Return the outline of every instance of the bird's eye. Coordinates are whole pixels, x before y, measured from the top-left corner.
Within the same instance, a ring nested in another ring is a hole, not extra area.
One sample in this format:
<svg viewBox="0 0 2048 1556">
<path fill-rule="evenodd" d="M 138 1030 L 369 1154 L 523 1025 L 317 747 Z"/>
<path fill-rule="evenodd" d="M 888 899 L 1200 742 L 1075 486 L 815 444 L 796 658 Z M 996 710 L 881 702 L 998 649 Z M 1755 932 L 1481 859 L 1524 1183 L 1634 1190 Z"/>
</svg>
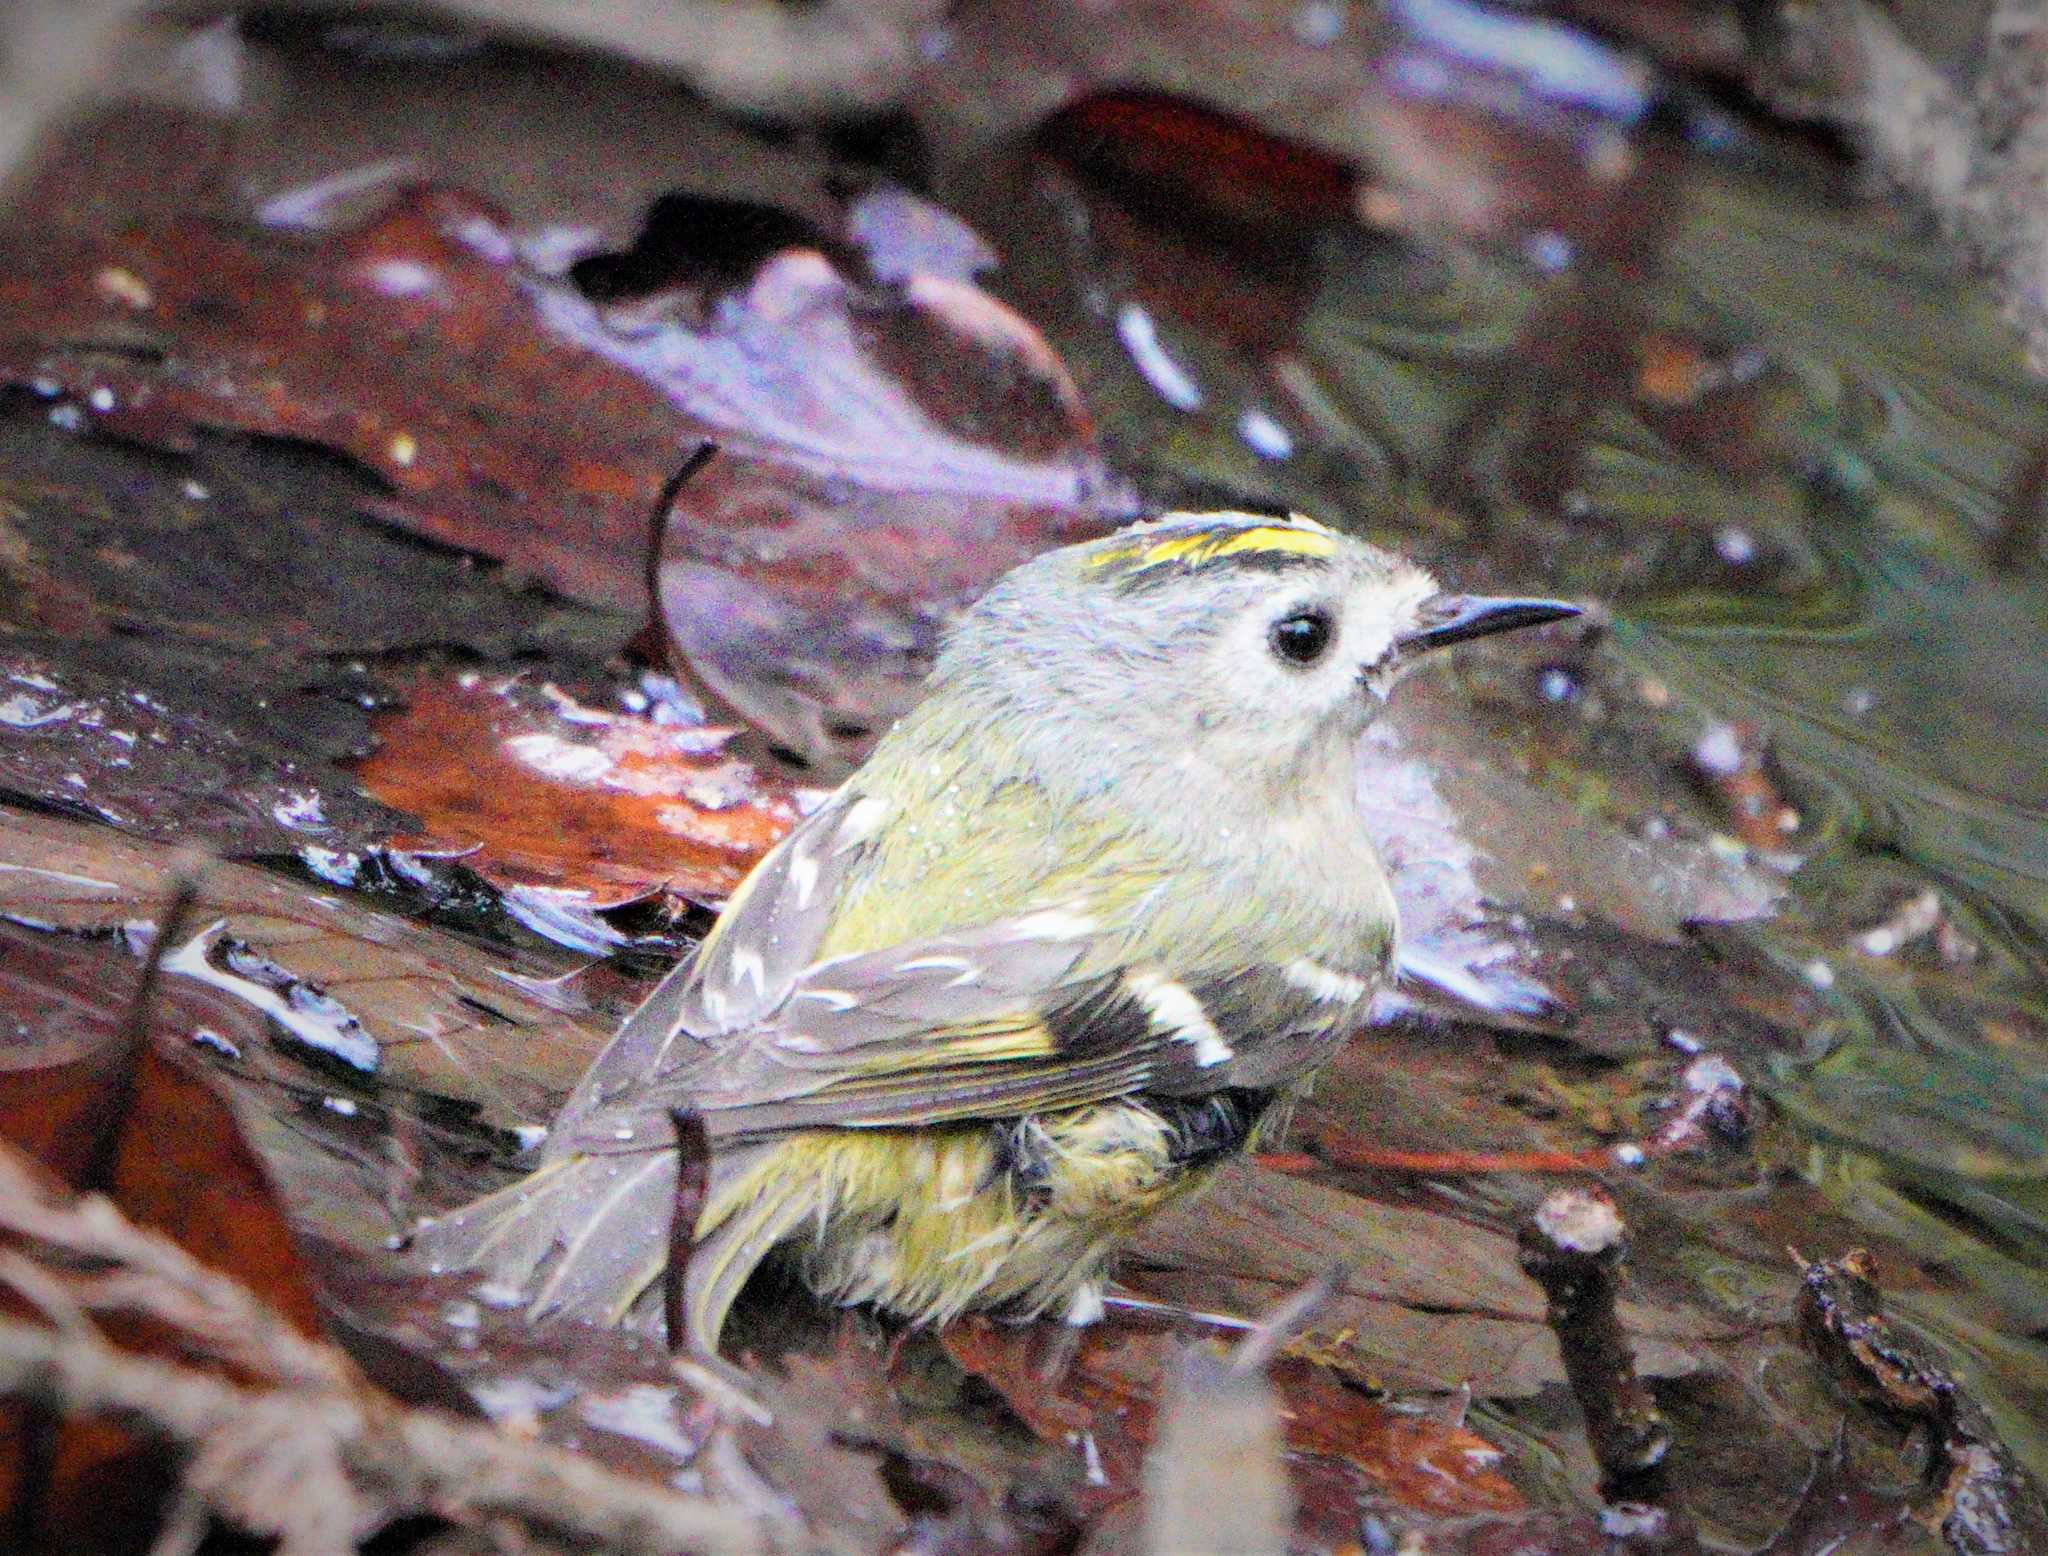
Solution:
<svg viewBox="0 0 2048 1556">
<path fill-rule="evenodd" d="M 1305 610 L 1293 613 L 1276 622 L 1270 632 L 1270 641 L 1276 654 L 1285 661 L 1298 666 L 1312 665 L 1326 652 L 1332 636 L 1332 624 L 1328 614 L 1320 610 Z"/>
</svg>

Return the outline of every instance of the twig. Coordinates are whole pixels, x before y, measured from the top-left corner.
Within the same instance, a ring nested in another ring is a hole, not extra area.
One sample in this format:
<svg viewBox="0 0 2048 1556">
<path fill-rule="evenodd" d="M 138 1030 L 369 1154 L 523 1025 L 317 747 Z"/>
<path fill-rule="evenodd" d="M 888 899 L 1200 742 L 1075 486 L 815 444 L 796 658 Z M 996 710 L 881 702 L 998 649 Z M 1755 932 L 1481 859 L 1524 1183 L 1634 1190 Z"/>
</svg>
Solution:
<svg viewBox="0 0 2048 1556">
<path fill-rule="evenodd" d="M 1182 1350 L 1157 1416 L 1154 1441 L 1145 1461 L 1144 1550 L 1151 1556 L 1177 1556 L 1192 1551 L 1245 1553 L 1249 1556 L 1285 1556 L 1293 1523 L 1292 1498 L 1283 1459 L 1282 1416 L 1262 1371 L 1223 1363 L 1201 1347 Z"/>
<path fill-rule="evenodd" d="M 112 1265 L 111 1272 L 71 1280 L 66 1293 L 87 1313 L 130 1312 L 149 1316 L 203 1342 L 217 1356 L 278 1383 L 340 1389 L 354 1386 L 354 1372 L 337 1352 L 309 1340 L 278 1317 L 241 1284 L 201 1264 L 168 1238 L 128 1222 L 109 1201 L 90 1195 L 73 1202 L 11 1150 L 0 1147 L 0 1234 L 8 1234 L 69 1262 Z"/>
<path fill-rule="evenodd" d="M 396 1517 L 427 1513 L 509 1518 L 578 1542 L 634 1553 L 755 1549 L 753 1522 L 717 1502 L 671 1494 L 559 1450 L 503 1437 L 488 1427 L 397 1405 L 370 1391 L 343 1354 L 300 1334 L 236 1281 L 201 1265 L 170 1240 L 132 1224 L 98 1195 L 72 1201 L 15 1152 L 0 1145 L 0 1235 L 18 1241 L 26 1267 L 45 1279 L 14 1280 L 54 1312 L 68 1301 L 80 1317 L 62 1328 L 0 1318 L 0 1396 L 57 1418 L 81 1414 L 111 1418 L 142 1437 L 172 1445 L 187 1457 L 177 1510 L 185 1528 L 203 1512 L 247 1532 L 276 1539 L 280 1556 L 339 1556 L 369 1529 Z M 255 1385 L 110 1346 L 88 1319 L 113 1311 L 142 1314 L 175 1335 L 185 1348 L 257 1377 Z"/>
<path fill-rule="evenodd" d="M 1259 1153 L 1257 1161 L 1273 1170 L 1290 1174 L 1330 1169 L 1438 1175 L 1512 1174 L 1589 1175 L 1642 1167 L 1648 1162 L 1705 1151 L 1714 1145 L 1737 1146 L 1747 1138 L 1750 1126 L 1747 1090 L 1739 1072 L 1716 1054 L 1701 1054 L 1690 1063 L 1680 1079 L 1685 1093 L 1673 1116 L 1645 1138 L 1582 1150 L 1474 1151 L 1427 1151 L 1383 1146 L 1330 1130 L 1304 1142 L 1303 1150 Z"/>
<path fill-rule="evenodd" d="M 1896 1330 L 1884 1315 L 1874 1259 L 1859 1248 L 1836 1260 L 1805 1264 L 1797 1314 L 1803 1339 L 1860 1401 L 1894 1419 L 1926 1430 L 1931 1451 L 1918 1516 L 1939 1531 L 1957 1556 L 1991 1556 L 2002 1551 L 2048 1550 L 2048 1512 L 2038 1491 L 1980 1409 L 1951 1375 L 1925 1358 L 1916 1342 Z"/>
<path fill-rule="evenodd" d="M 1544 1150 L 1497 1152 L 1465 1151 L 1426 1151 L 1377 1146 L 1332 1133 L 1307 1141 L 1302 1151 L 1259 1153 L 1259 1164 L 1283 1172 L 1313 1171 L 1325 1168 L 1449 1175 L 1500 1173 L 1578 1174 L 1608 1171 L 1618 1165 L 1610 1147 L 1581 1151 Z"/>
<path fill-rule="evenodd" d="M 186 1489 L 242 1529 L 279 1539 L 279 1556 L 340 1556 L 370 1527 L 396 1515 L 434 1511 L 510 1517 L 570 1538 L 651 1556 L 683 1550 L 738 1551 L 753 1548 L 751 1524 L 722 1508 L 613 1474 L 582 1458 L 431 1412 L 391 1407 L 335 1393 L 244 1389 L 207 1374 L 24 1323 L 0 1319 L 0 1393 L 60 1412 L 111 1418 L 144 1436 L 192 1451 Z"/>
<path fill-rule="evenodd" d="M 1521 1266 L 1543 1288 L 1548 1302 L 1548 1322 L 1558 1341 L 1566 1375 L 1584 1417 L 1588 1440 L 1601 1473 L 1601 1492 L 1612 1504 L 1644 1504 L 1627 1510 L 1633 1532 L 1649 1533 L 1641 1524 L 1661 1522 L 1667 1549 L 1687 1549 L 1692 1543 L 1690 1519 L 1662 1504 L 1668 1495 L 1661 1472 L 1671 1439 L 1654 1399 L 1638 1374 L 1616 1307 L 1626 1254 L 1626 1228 L 1612 1199 L 1598 1187 L 1573 1187 L 1552 1192 L 1521 1231 Z"/>
<path fill-rule="evenodd" d="M 647 617 L 632 645 L 656 664 L 671 663 L 667 619 L 662 600 L 661 575 L 671 512 L 687 485 L 721 452 L 718 444 L 708 441 L 700 443 L 663 485 L 651 509 L 643 572 L 647 604 Z"/>
<path fill-rule="evenodd" d="M 677 1107 L 670 1112 L 678 1153 L 678 1176 L 669 1229 L 669 1255 L 664 1275 L 664 1314 L 670 1351 L 680 1352 L 688 1348 L 687 1276 L 698 1225 L 708 1193 L 710 1166 L 710 1144 L 701 1116 L 689 1108 Z"/>
<path fill-rule="evenodd" d="M 125 1123 L 134 1103 L 137 1080 L 167 948 L 181 942 L 201 885 L 197 870 L 184 872 L 174 885 L 171 899 L 154 930 L 118 1033 L 119 1069 L 110 1087 L 97 1100 L 95 1137 L 79 1181 L 82 1188 L 105 1191 L 111 1186 Z"/>
</svg>

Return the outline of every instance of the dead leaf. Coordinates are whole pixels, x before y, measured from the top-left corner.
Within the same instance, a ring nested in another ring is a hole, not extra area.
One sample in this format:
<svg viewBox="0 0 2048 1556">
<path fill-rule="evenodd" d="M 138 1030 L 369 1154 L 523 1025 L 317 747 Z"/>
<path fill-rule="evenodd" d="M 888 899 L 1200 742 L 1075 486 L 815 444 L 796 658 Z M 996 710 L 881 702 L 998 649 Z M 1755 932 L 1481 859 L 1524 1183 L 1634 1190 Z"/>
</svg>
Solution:
<svg viewBox="0 0 2048 1556">
<path fill-rule="evenodd" d="M 112 238 L 10 238 L 0 286 L 32 290 L 35 306 L 9 310 L 15 326 L 0 335 L 0 370 L 19 384 L 35 378 L 123 435 L 169 448 L 189 446 L 194 425 L 306 440 L 351 456 L 390 484 L 389 514 L 439 541 L 515 561 L 572 595 L 631 608 L 642 601 L 647 520 L 663 483 L 696 441 L 690 426 L 654 389 L 602 359 L 554 340 L 537 320 L 533 287 L 559 286 L 527 271 L 494 212 L 460 195 L 417 190 L 374 224 L 344 238 L 296 238 L 181 218 L 141 225 Z M 147 308 L 106 297 L 92 278 L 111 267 L 135 278 Z M 545 499 L 553 518 L 545 527 L 530 522 L 531 505 Z M 136 340 L 133 350 L 108 355 L 107 340 Z"/>
<path fill-rule="evenodd" d="M 180 1010 L 167 1003 L 133 1011 L 142 965 L 111 941 L 85 942 L 0 924 L 0 995 L 11 1018 L 0 1062 L 0 1143 L 26 1153 L 75 1189 L 100 1192 L 133 1223 L 168 1235 L 193 1257 L 239 1281 L 308 1338 L 324 1334 L 307 1269 L 264 1168 L 244 1140 L 233 1108 L 189 1053 L 179 1025 L 207 1002 L 184 990 Z M 165 1465 L 114 1422 L 89 1421 L 35 1424 L 18 1408 L 0 1411 L 0 1479 L 17 1514 L 37 1517 L 46 1536 L 90 1526 L 118 1543 L 121 1531 L 145 1531 L 154 1523 Z M 98 1323 L 109 1340 L 132 1351 L 178 1353 L 178 1337 L 163 1322 L 118 1307 Z M 21 1309 L 26 1288 L 11 1282 L 0 1306 Z M 49 1431 L 46 1461 L 30 1445 L 37 1431 Z"/>
<path fill-rule="evenodd" d="M 1118 1316 L 1075 1337 L 1070 1358 L 1064 1355 L 1066 1337 L 974 1317 L 948 1326 L 939 1336 L 949 1355 L 963 1368 L 991 1384 L 1041 1439 L 1077 1459 L 1085 1485 L 1083 1504 L 1096 1512 L 1135 1495 L 1143 1481 L 1145 1456 L 1153 1443 L 1154 1420 L 1176 1345 L 1173 1335 L 1155 1322 Z M 1519 1509 L 1522 1499 L 1498 1473 L 1499 1451 L 1472 1432 L 1382 1404 L 1315 1363 L 1286 1357 L 1271 1369 L 1302 1518 L 1307 1526 L 1328 1530 L 1354 1526 L 1361 1496 L 1442 1518 Z M 1347 1472 L 1327 1481 L 1315 1473 L 1316 1461 L 1333 1461 Z"/>
<path fill-rule="evenodd" d="M 419 818 L 424 831 L 393 837 L 390 846 L 416 853 L 460 856 L 464 867 L 503 890 L 520 887 L 561 896 L 589 911 L 656 894 L 673 904 L 720 901 L 798 816 L 798 797 L 786 780 L 758 770 L 728 748 L 731 732 L 687 721 L 673 700 L 638 713 L 591 707 L 550 683 L 467 672 L 454 676 L 418 677 L 401 684 L 402 709 L 377 722 L 378 748 L 355 769 L 362 784 L 380 801 Z"/>
<path fill-rule="evenodd" d="M 653 295 L 597 301 L 559 273 L 565 256 L 529 254 L 493 210 L 459 193 L 416 189 L 358 232 L 295 238 L 189 220 L 148 221 L 110 237 L 16 232 L 0 265 L 0 375 L 71 404 L 94 424 L 161 447 L 187 448 L 195 425 L 301 439 L 347 454 L 390 483 L 384 514 L 437 540 L 512 562 L 577 598 L 631 608 L 644 602 L 648 524 L 667 483 L 704 438 L 729 446 L 725 483 L 693 481 L 668 518 L 661 585 L 666 623 L 683 658 L 722 696 L 810 760 L 842 762 L 906 706 L 940 621 L 1018 559 L 1131 516 L 1135 503 L 1110 477 L 1071 380 L 1035 328 L 956 271 L 952 257 L 883 286 L 843 273 L 820 247 L 788 247 L 746 267 L 736 291 L 698 264 L 722 230 L 645 233 L 629 278 Z M 839 660 L 803 640 L 820 630 L 858 670 L 844 693 L 828 684 Z M 92 278 L 113 271 L 133 280 L 112 296 Z M 9 285 L 34 305 L 4 308 Z"/>
<path fill-rule="evenodd" d="M 497 1130 L 540 1129 L 607 1035 L 605 1024 L 557 1010 L 513 979 L 516 971 L 555 973 L 562 969 L 477 946 L 265 872 L 224 864 L 208 871 L 186 943 L 166 950 L 167 984 L 194 979 L 250 1009 L 304 1077 L 326 1076 L 328 1089 L 370 1088 L 374 1094 L 452 1099 L 478 1110 L 482 1122 Z M 52 928 L 112 932 L 146 920 L 168 899 L 179 868 L 172 850 L 98 828 L 10 811 L 0 826 L 0 917 Z"/>
<path fill-rule="evenodd" d="M 681 488 L 663 534 L 657 577 L 662 616 L 679 653 L 706 684 L 791 751 L 830 770 L 854 762 L 916 697 L 943 623 L 1009 568 L 1045 548 L 1102 533 L 1136 512 L 1135 499 L 1110 477 L 1076 388 L 1036 328 L 969 281 L 914 269 L 893 289 L 863 288 L 814 248 L 775 254 L 694 333 L 640 326 L 565 302 L 554 321 L 592 349 L 627 362 L 687 399 L 724 450 Z"/>
</svg>

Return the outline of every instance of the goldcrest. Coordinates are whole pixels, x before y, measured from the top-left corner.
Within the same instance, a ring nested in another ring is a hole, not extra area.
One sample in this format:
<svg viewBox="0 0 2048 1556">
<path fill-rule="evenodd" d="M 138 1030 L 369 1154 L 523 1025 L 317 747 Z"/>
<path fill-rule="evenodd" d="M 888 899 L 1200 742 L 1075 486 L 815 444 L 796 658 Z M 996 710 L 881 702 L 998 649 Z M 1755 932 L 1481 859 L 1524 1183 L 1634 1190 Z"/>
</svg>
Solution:
<svg viewBox="0 0 2048 1556">
<path fill-rule="evenodd" d="M 528 1292 L 532 1311 L 611 1323 L 658 1312 L 679 1168 L 671 1110 L 694 1110 L 712 1145 L 710 1180 L 683 1286 L 688 1343 L 709 1352 L 742 1285 L 766 1257 L 784 1257 L 819 1295 L 931 1323 L 977 1308 L 1095 1318 L 1116 1250 L 1145 1218 L 1199 1186 L 1222 1161 L 1274 1136 L 1313 1073 L 1336 1052 L 1391 969 L 1399 917 L 1386 870 L 1362 824 L 1354 793 L 1357 741 L 1406 668 L 1440 645 L 1576 614 L 1561 602 L 1450 596 L 1420 566 L 1299 517 L 1177 513 L 1032 559 L 1005 576 L 949 630 L 924 699 L 881 740 L 868 761 L 752 871 L 705 942 L 632 1015 L 571 1096 L 531 1177 L 421 1228 L 417 1247 L 434 1268 L 471 1267 Z"/>
</svg>

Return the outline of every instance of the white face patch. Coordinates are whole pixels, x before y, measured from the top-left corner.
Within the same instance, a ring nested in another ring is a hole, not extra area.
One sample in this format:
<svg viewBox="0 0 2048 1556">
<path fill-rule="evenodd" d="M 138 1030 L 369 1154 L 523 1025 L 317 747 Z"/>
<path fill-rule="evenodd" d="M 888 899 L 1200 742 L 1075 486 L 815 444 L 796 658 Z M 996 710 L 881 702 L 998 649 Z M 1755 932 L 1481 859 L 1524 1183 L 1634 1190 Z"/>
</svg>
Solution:
<svg viewBox="0 0 2048 1556">
<path fill-rule="evenodd" d="M 1418 568 L 1408 568 L 1381 582 L 1355 590 L 1348 608 L 1360 621 L 1370 623 L 1369 633 L 1354 644 L 1350 657 L 1354 675 L 1364 673 L 1369 690 L 1384 701 L 1400 671 L 1400 663 L 1389 655 L 1396 639 L 1418 626 L 1421 605 L 1439 592 L 1435 578 Z"/>
<path fill-rule="evenodd" d="M 1155 971 L 1136 971 L 1126 974 L 1124 984 L 1145 1009 L 1155 1030 L 1194 1047 L 1198 1064 L 1206 1068 L 1230 1061 L 1235 1052 L 1210 1020 L 1199 998 L 1188 987 Z"/>
<path fill-rule="evenodd" d="M 1235 769 L 1258 761 L 1262 753 L 1291 752 L 1322 731 L 1340 733 L 1363 728 L 1398 674 L 1401 660 L 1391 653 L 1397 638 L 1415 627 L 1420 605 L 1438 592 L 1434 579 L 1422 569 L 1390 557 L 1384 567 L 1344 567 L 1273 574 L 1270 587 L 1246 602 L 1218 638 L 1200 670 L 1197 713 L 1209 712 L 1203 744 L 1209 761 Z M 1288 662 L 1276 651 L 1272 637 L 1278 624 L 1296 615 L 1320 615 L 1329 622 L 1329 638 L 1321 656 L 1308 664 Z"/>
</svg>

